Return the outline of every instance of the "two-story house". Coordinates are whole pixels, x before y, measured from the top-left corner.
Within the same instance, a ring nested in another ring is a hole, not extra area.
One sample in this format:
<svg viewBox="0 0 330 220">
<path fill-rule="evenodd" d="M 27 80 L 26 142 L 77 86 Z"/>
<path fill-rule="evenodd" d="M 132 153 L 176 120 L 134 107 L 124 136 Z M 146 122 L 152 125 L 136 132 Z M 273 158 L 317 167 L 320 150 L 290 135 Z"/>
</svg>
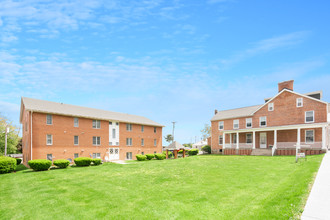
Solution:
<svg viewBox="0 0 330 220">
<path fill-rule="evenodd" d="M 162 131 L 163 125 L 155 122 L 145 117 L 78 106 L 35 99 L 22 97 L 21 101 L 20 120 L 23 133 L 22 141 L 23 159 L 25 166 L 29 160 L 36 159 L 47 159 L 51 160 L 60 159 L 67 159 L 71 161 L 75 158 L 80 157 L 87 157 L 100 158 L 105 161 L 131 159 L 137 154 L 160 153 L 162 150 Z"/>
<path fill-rule="evenodd" d="M 293 80 L 278 83 L 278 92 L 274 97 L 265 99 L 265 104 L 221 111 L 215 111 L 215 114 L 211 120 L 212 134 L 211 143 L 212 153 L 232 154 L 243 155 L 295 155 L 297 147 L 302 152 L 309 154 L 319 154 L 326 151 L 329 145 L 329 122 L 330 120 L 329 103 L 321 100 L 322 96 L 322 91 L 305 94 L 301 94 L 293 91 Z"/>
</svg>

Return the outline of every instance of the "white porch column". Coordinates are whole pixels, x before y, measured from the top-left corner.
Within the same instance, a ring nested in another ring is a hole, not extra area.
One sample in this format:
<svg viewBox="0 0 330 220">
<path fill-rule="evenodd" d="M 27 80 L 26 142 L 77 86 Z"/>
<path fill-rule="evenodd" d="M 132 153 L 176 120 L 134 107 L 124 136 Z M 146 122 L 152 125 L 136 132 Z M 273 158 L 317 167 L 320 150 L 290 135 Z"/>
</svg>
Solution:
<svg viewBox="0 0 330 220">
<path fill-rule="evenodd" d="M 322 128 L 322 149 L 326 149 L 326 128 L 324 125 Z"/>
<path fill-rule="evenodd" d="M 232 134 L 230 132 L 230 147 L 232 147 Z"/>
<path fill-rule="evenodd" d="M 253 131 L 253 149 L 257 148 L 256 147 L 255 136 L 255 131 Z"/>
<path fill-rule="evenodd" d="M 277 131 L 275 128 L 274 133 L 274 146 L 273 146 L 276 150 L 277 146 Z"/>
<path fill-rule="evenodd" d="M 223 149 L 225 149 L 225 139 L 226 135 L 223 131 Z"/>
<path fill-rule="evenodd" d="M 301 141 L 301 130 L 299 127 L 297 130 L 297 149 L 300 149 Z"/>
<path fill-rule="evenodd" d="M 236 132 L 236 148 L 239 149 L 239 134 L 240 133 Z"/>
</svg>

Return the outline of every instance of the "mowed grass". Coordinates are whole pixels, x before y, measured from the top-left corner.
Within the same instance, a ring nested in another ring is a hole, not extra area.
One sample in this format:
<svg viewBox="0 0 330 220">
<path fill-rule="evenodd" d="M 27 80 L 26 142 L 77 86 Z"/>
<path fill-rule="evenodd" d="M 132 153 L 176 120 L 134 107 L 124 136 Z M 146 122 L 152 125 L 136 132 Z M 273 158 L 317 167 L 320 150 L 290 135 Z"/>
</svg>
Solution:
<svg viewBox="0 0 330 220">
<path fill-rule="evenodd" d="M 196 156 L 183 159 L 158 161 L 133 162 L 123 165 L 108 163 L 100 166 L 84 167 L 80 168 L 76 167 L 39 172 L 33 172 L 29 170 L 23 170 L 15 173 L 0 175 L 0 219 L 125 219 L 291 219 L 299 218 L 302 211 L 308 195 L 310 186 L 320 165 L 323 155 L 308 156 L 307 161 L 302 160 L 295 164 L 295 157 L 289 156 L 276 157 L 234 156 L 210 156 Z"/>
</svg>

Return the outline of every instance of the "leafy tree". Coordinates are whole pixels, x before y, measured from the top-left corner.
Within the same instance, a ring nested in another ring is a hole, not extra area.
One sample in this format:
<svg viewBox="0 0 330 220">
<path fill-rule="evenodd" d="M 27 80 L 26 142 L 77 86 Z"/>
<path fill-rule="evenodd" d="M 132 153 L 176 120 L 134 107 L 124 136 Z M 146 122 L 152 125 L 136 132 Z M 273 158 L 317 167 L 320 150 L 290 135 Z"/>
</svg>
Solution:
<svg viewBox="0 0 330 220">
<path fill-rule="evenodd" d="M 203 129 L 201 131 L 202 135 L 202 139 L 205 140 L 211 135 L 211 128 L 209 124 L 205 124 Z"/>
<path fill-rule="evenodd" d="M 192 148 L 192 144 L 191 143 L 187 143 L 182 145 L 185 147 L 187 147 Z"/>
<path fill-rule="evenodd" d="M 206 145 L 202 147 L 202 151 L 206 152 L 210 154 L 211 154 L 211 147 L 208 145 Z"/>
<path fill-rule="evenodd" d="M 11 121 L 10 121 L 6 118 L 0 115 L 0 155 L 4 155 L 5 149 L 5 134 L 6 126 L 7 124 L 9 128 L 9 132 L 7 135 L 7 154 L 10 154 L 17 153 L 17 146 L 20 139 L 19 134 L 19 130 L 17 127 L 13 126 Z"/>
<path fill-rule="evenodd" d="M 167 143 L 168 142 L 169 143 L 173 141 L 173 136 L 170 134 L 169 134 L 165 136 L 164 137 Z"/>
</svg>

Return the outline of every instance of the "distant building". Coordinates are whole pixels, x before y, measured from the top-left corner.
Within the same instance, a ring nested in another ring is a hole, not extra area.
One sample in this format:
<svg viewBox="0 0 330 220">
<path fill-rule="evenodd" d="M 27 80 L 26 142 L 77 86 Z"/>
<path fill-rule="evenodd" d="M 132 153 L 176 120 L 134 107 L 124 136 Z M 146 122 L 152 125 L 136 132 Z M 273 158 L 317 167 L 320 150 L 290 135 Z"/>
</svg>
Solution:
<svg viewBox="0 0 330 220">
<path fill-rule="evenodd" d="M 201 151 L 203 146 L 207 145 L 207 140 L 202 140 L 196 143 L 192 144 L 192 149 L 199 149 L 197 150 Z"/>
</svg>

